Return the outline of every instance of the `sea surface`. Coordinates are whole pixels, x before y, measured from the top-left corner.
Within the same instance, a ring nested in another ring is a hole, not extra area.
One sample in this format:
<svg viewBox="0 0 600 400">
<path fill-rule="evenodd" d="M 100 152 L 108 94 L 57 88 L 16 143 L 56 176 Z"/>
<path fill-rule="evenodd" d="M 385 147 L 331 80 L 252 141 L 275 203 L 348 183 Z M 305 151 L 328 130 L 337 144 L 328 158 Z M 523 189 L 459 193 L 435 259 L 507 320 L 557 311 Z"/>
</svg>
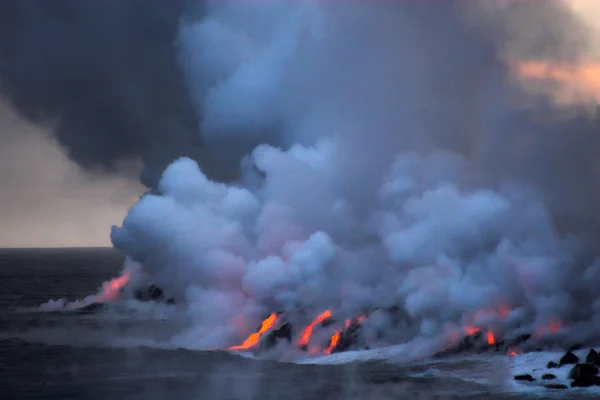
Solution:
<svg viewBox="0 0 600 400">
<path fill-rule="evenodd" d="M 385 359 L 385 349 L 368 352 L 355 352 L 296 363 L 258 360 L 222 351 L 206 352 L 162 346 L 180 327 L 176 314 L 163 308 L 143 303 L 118 304 L 108 310 L 87 314 L 68 311 L 41 312 L 39 306 L 54 298 L 81 299 L 97 292 L 103 282 L 117 276 L 122 267 L 123 255 L 111 249 L 0 249 L 0 399 L 163 399 L 174 400 L 197 399 L 231 400 L 362 399 L 459 399 L 566 398 L 600 398 L 600 391 L 586 389 L 557 391 L 543 388 L 539 383 L 517 383 L 511 378 L 517 373 L 526 372 L 539 375 L 547 361 L 559 357 L 559 353 L 533 353 L 515 357 L 500 355 L 469 356 L 406 363 L 396 357 L 393 362 Z M 556 374 L 565 378 L 565 370 Z"/>
</svg>

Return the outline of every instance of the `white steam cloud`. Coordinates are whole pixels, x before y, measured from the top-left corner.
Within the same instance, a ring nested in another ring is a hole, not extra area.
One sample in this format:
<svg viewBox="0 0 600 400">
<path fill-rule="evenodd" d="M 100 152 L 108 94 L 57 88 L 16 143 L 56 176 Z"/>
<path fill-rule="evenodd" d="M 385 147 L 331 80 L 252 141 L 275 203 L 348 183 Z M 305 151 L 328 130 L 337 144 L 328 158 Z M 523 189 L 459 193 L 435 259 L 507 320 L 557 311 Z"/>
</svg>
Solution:
<svg viewBox="0 0 600 400">
<path fill-rule="evenodd" d="M 509 307 L 507 320 L 488 322 L 500 332 L 536 329 L 557 318 L 572 327 L 594 314 L 593 294 L 600 272 L 588 250 L 600 214 L 591 206 L 599 193 L 596 175 L 577 154 L 591 162 L 596 143 L 583 143 L 588 131 L 559 135 L 554 130 L 570 128 L 562 109 L 549 109 L 542 96 L 524 91 L 510 75 L 510 57 L 576 61 L 581 48 L 574 48 L 574 18 L 557 2 L 505 2 L 501 12 L 480 2 L 458 1 L 339 2 L 303 1 L 249 3 L 220 1 L 211 3 L 204 19 L 182 22 L 178 49 L 191 94 L 203 118 L 200 123 L 206 140 L 215 142 L 225 137 L 252 140 L 268 132 L 276 145 L 258 145 L 242 164 L 243 178 L 233 186 L 208 180 L 195 162 L 179 158 L 164 171 L 158 195 L 146 195 L 130 211 L 121 228 L 113 228 L 112 243 L 129 254 L 162 287 L 186 303 L 192 327 L 175 340 L 197 348 L 221 348 L 240 342 L 267 313 L 282 310 L 303 324 L 328 307 L 341 319 L 377 309 L 370 320 L 381 344 L 435 336 L 464 325 L 476 311 L 487 308 Z M 393 328 L 384 310 L 399 306 L 401 322 Z M 564 172 L 556 178 L 569 187 L 556 188 L 552 174 L 558 167 Z M 569 158 L 560 151 L 580 149 Z"/>
</svg>

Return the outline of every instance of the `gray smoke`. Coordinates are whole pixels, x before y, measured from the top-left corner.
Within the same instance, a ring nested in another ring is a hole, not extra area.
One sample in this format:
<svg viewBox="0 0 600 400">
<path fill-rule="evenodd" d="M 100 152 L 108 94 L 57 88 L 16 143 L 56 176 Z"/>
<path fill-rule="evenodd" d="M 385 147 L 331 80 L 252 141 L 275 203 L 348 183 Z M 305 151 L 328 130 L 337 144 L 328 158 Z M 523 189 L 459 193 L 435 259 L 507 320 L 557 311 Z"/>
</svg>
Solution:
<svg viewBox="0 0 600 400">
<path fill-rule="evenodd" d="M 195 109 L 201 113 L 202 136 L 208 144 L 225 140 L 247 143 L 269 141 L 280 146 L 259 145 L 244 159 L 242 180 L 233 186 L 213 181 L 190 159 L 179 159 L 166 169 L 158 186 L 162 195 L 147 195 L 131 209 L 121 228 L 112 229 L 113 244 L 126 252 L 160 284 L 186 301 L 192 328 L 173 340 L 199 348 L 223 347 L 241 341 L 269 311 L 283 310 L 303 324 L 328 307 L 341 319 L 370 310 L 400 307 L 403 323 L 394 331 L 384 315 L 372 318 L 373 327 L 383 332 L 378 344 L 448 336 L 473 320 L 476 311 L 506 307 L 511 311 L 505 319 L 493 317 L 485 324 L 506 335 L 523 328 L 537 330 L 558 318 L 569 328 L 591 320 L 598 307 L 595 292 L 598 282 L 597 248 L 600 190 L 596 161 L 600 143 L 600 121 L 578 105 L 557 106 L 548 95 L 528 91 L 515 78 L 510 67 L 516 60 L 579 63 L 587 45 L 586 31 L 561 2 L 438 1 L 334 3 L 323 1 L 258 3 L 212 2 L 201 20 L 181 21 L 178 38 L 179 60 Z M 589 323 L 584 335 L 593 335 L 595 325 Z"/>
</svg>

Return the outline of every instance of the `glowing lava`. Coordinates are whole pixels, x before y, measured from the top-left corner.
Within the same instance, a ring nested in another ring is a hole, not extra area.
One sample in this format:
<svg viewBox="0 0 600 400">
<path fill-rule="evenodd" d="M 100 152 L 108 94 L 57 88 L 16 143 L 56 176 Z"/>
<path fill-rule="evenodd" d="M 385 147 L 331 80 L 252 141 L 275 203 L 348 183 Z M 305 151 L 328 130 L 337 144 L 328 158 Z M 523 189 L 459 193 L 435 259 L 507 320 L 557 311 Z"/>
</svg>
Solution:
<svg viewBox="0 0 600 400">
<path fill-rule="evenodd" d="M 480 328 L 467 326 L 464 329 L 467 335 L 472 335 L 480 331 Z"/>
<path fill-rule="evenodd" d="M 110 281 L 105 283 L 103 287 L 102 292 L 97 296 L 96 301 L 99 302 L 108 302 L 117 300 L 120 292 L 125 285 L 129 282 L 130 276 L 126 271 L 123 275 Z"/>
<path fill-rule="evenodd" d="M 489 331 L 488 333 L 487 331 L 487 341 L 488 345 L 494 345 L 495 343 L 495 337 L 493 333 L 494 332 Z"/>
<path fill-rule="evenodd" d="M 317 316 L 315 320 L 305 328 L 300 337 L 298 341 L 298 345 L 304 346 L 308 345 L 313 330 L 316 325 L 333 316 L 331 310 L 326 310 L 326 311 Z"/>
<path fill-rule="evenodd" d="M 232 346 L 227 349 L 231 350 L 246 350 L 251 348 L 257 345 L 261 337 L 274 326 L 278 318 L 276 314 L 274 313 L 262 322 L 260 329 L 257 332 L 250 335 L 241 345 Z"/>
<path fill-rule="evenodd" d="M 342 331 L 340 330 L 338 331 L 336 331 L 334 335 L 331 337 L 329 347 L 325 350 L 325 354 L 327 354 L 329 355 L 337 345 L 340 339 Z"/>
<path fill-rule="evenodd" d="M 325 350 L 325 354 L 331 354 L 331 353 L 335 348 L 339 342 L 341 335 L 343 332 L 343 330 L 339 330 L 334 333 L 335 334 L 331 337 L 329 347 Z M 350 320 L 346 320 L 345 323 L 345 329 L 348 329 L 351 325 L 351 324 Z M 357 322 L 365 318 L 363 317 L 357 317 Z"/>
</svg>

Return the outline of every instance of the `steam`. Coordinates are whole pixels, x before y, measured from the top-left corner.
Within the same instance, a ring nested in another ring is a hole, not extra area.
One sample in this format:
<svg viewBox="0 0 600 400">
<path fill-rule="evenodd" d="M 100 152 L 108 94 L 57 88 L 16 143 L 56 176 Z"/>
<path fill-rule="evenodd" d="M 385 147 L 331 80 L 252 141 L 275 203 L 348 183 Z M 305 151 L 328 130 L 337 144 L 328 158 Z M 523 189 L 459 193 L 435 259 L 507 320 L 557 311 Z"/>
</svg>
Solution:
<svg viewBox="0 0 600 400">
<path fill-rule="evenodd" d="M 160 285 L 186 303 L 191 327 L 174 340 L 184 345 L 209 349 L 238 344 L 270 313 L 283 310 L 294 321 L 304 325 L 327 308 L 340 318 L 353 318 L 366 310 L 378 310 L 370 320 L 379 344 L 440 337 L 469 322 L 479 309 L 508 307 L 508 318 L 487 321 L 502 334 L 540 328 L 557 318 L 589 340 L 593 337 L 598 275 L 597 249 L 600 195 L 597 165 L 599 121 L 577 104 L 557 107 L 546 95 L 527 90 L 514 78 L 512 64 L 525 60 L 579 63 L 586 48 L 585 31 L 561 2 L 503 2 L 499 10 L 483 1 L 336 3 L 326 1 L 248 3 L 211 2 L 203 19 L 181 21 L 178 40 L 179 60 L 207 142 L 260 143 L 242 161 L 242 177 L 233 185 L 210 180 L 197 163 L 184 157 L 164 170 L 157 194 L 144 196 L 130 211 L 121 228 L 112 228 L 113 245 L 129 254 Z M 386 310 L 399 306 L 401 322 L 392 325 Z"/>
</svg>

